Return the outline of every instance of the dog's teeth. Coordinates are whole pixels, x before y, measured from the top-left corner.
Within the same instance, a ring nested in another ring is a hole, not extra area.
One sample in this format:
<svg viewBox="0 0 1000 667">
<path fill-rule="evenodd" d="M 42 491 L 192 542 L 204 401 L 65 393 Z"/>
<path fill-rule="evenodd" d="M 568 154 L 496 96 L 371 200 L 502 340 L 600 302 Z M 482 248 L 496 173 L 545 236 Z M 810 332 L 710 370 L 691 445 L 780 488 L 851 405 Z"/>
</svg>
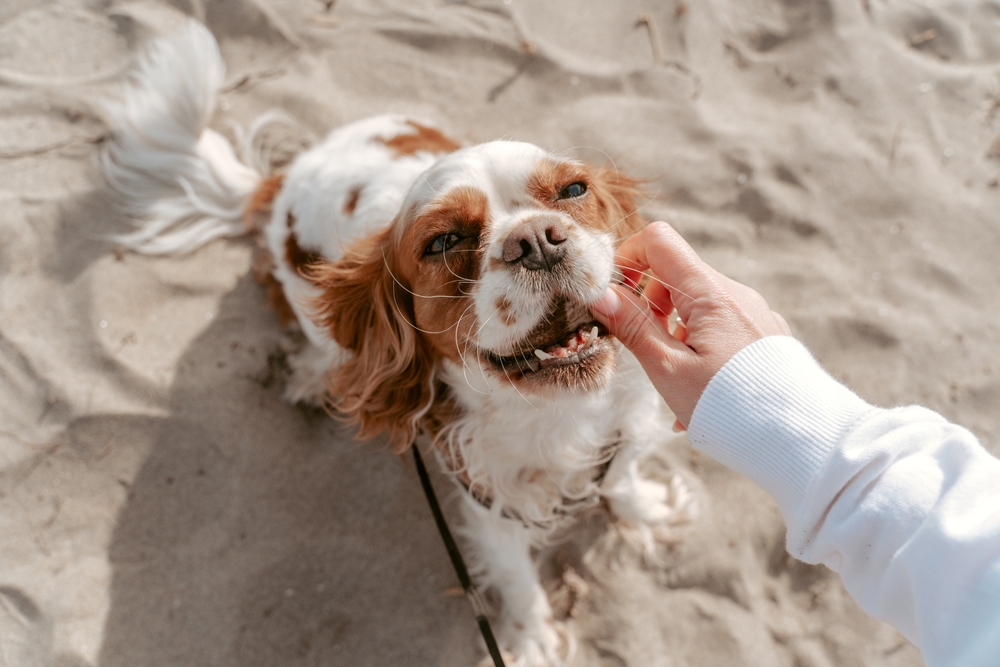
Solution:
<svg viewBox="0 0 1000 667">
<path fill-rule="evenodd" d="M 535 349 L 534 354 L 541 360 L 547 360 L 555 358 L 554 356 L 547 353 L 540 349 Z"/>
</svg>

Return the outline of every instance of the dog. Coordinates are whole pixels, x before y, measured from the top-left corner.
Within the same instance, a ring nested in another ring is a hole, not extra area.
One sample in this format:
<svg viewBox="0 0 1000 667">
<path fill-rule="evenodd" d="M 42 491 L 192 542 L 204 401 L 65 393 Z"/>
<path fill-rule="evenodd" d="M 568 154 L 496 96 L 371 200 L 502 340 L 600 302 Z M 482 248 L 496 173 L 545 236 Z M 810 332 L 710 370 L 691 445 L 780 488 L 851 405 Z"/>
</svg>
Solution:
<svg viewBox="0 0 1000 667">
<path fill-rule="evenodd" d="M 281 173 L 266 173 L 238 157 L 232 144 L 208 126 L 226 70 L 212 33 L 192 19 L 175 37 L 154 41 L 120 100 L 106 106 L 112 135 L 103 157 L 103 172 L 139 228 L 116 239 L 122 245 L 147 254 L 189 252 L 216 238 L 250 235 L 259 243 L 253 270 L 282 321 L 301 329 L 306 343 L 291 359 L 285 399 L 328 405 L 357 424 L 362 439 L 384 433 L 400 454 L 419 441 L 433 452 L 460 489 L 464 544 L 476 584 L 499 595 L 498 637 L 513 665 L 561 665 L 572 651 L 572 635 L 555 619 L 532 555 L 588 508 L 605 502 L 620 530 L 649 549 L 673 540 L 695 514 L 694 498 L 678 475 L 666 483 L 643 477 L 639 466 L 660 447 L 674 420 L 633 356 L 595 321 L 587 308 L 616 278 L 614 255 L 617 243 L 645 223 L 637 212 L 638 183 L 612 169 L 598 168 L 513 140 L 463 147 L 429 124 L 394 114 L 347 124 L 296 157 Z"/>
</svg>

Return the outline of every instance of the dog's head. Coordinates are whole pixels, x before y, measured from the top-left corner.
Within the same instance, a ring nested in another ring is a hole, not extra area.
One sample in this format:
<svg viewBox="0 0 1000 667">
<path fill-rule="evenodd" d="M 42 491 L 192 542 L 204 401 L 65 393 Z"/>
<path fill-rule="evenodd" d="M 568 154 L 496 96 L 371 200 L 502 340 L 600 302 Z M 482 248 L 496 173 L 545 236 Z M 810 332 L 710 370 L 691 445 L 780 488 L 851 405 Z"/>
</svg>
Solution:
<svg viewBox="0 0 1000 667">
<path fill-rule="evenodd" d="M 387 230 L 351 248 L 341 260 L 314 268 L 312 278 L 323 292 L 314 305 L 317 320 L 339 344 L 353 352 L 353 358 L 330 373 L 330 394 L 339 398 L 337 407 L 360 423 L 363 436 L 387 430 L 396 449 L 403 449 L 415 438 L 421 419 L 435 400 L 442 374 L 462 378 L 482 391 L 517 391 L 524 395 L 558 391 L 592 391 L 605 385 L 614 369 L 618 346 L 593 319 L 585 305 L 601 296 L 612 279 L 614 250 L 619 240 L 643 224 L 636 212 L 637 183 L 615 171 L 557 157 L 527 143 L 500 141 L 462 149 L 443 158 L 421 176 L 408 193 L 395 220 Z"/>
</svg>

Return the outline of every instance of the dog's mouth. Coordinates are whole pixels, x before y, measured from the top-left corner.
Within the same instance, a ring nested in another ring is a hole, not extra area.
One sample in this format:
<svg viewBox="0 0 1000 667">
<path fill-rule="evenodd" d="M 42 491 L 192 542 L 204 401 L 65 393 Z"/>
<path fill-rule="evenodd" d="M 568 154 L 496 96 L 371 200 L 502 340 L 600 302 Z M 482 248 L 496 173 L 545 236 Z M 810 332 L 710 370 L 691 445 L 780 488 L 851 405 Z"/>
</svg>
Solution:
<svg viewBox="0 0 1000 667">
<path fill-rule="evenodd" d="M 549 315 L 514 347 L 517 351 L 504 356 L 484 349 L 481 355 L 493 368 L 512 379 L 531 378 L 543 379 L 550 375 L 554 381 L 567 374 L 576 377 L 596 371 L 611 350 L 611 337 L 603 325 L 593 320 L 586 307 L 562 298 L 557 298 Z"/>
<path fill-rule="evenodd" d="M 565 333 L 554 341 L 537 345 L 532 345 L 512 355 L 500 356 L 486 351 L 484 355 L 491 364 L 499 370 L 524 375 L 541 371 L 547 368 L 580 364 L 597 354 L 605 343 L 602 337 L 607 336 L 607 332 L 600 323 L 592 321 L 584 324 L 573 330 Z"/>
</svg>

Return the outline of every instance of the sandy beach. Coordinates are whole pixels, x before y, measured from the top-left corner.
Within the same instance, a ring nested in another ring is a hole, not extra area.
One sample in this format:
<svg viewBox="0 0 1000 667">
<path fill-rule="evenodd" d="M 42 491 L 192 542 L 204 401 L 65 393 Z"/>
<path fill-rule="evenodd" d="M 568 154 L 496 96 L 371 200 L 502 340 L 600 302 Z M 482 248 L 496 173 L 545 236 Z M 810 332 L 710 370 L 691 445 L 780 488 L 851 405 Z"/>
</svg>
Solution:
<svg viewBox="0 0 1000 667">
<path fill-rule="evenodd" d="M 219 241 L 183 257 L 150 257 L 119 251 L 105 237 L 130 228 L 102 181 L 97 159 L 108 134 L 100 102 L 115 97 L 143 46 L 195 16 L 220 40 L 229 74 L 212 127 L 230 136 L 269 109 L 282 109 L 303 126 L 278 147 L 287 151 L 348 121 L 392 111 L 430 119 L 465 144 L 510 137 L 621 170 L 648 183 L 643 215 L 671 222 L 714 267 L 761 292 L 829 371 L 878 406 L 922 404 L 971 429 L 992 453 L 1000 454 L 1000 40 L 1000 5 L 986 0 L 688 0 L 600 2 L 505 0 L 3 0 L 0 14 L 0 667 L 119 667 L 472 666 L 485 657 L 472 612 L 461 594 L 411 465 L 378 442 L 364 443 L 321 411 L 283 403 L 286 337 L 249 272 L 252 246 L 249 240 Z M 895 629 L 862 613 L 830 570 L 796 562 L 784 552 L 784 527 L 774 501 L 750 481 L 693 451 L 681 435 L 666 441 L 663 458 L 693 481 L 702 512 L 681 543 L 652 565 L 614 540 L 607 516 L 597 511 L 544 557 L 545 584 L 579 640 L 572 667 L 918 667 L 921 655 Z"/>
</svg>

